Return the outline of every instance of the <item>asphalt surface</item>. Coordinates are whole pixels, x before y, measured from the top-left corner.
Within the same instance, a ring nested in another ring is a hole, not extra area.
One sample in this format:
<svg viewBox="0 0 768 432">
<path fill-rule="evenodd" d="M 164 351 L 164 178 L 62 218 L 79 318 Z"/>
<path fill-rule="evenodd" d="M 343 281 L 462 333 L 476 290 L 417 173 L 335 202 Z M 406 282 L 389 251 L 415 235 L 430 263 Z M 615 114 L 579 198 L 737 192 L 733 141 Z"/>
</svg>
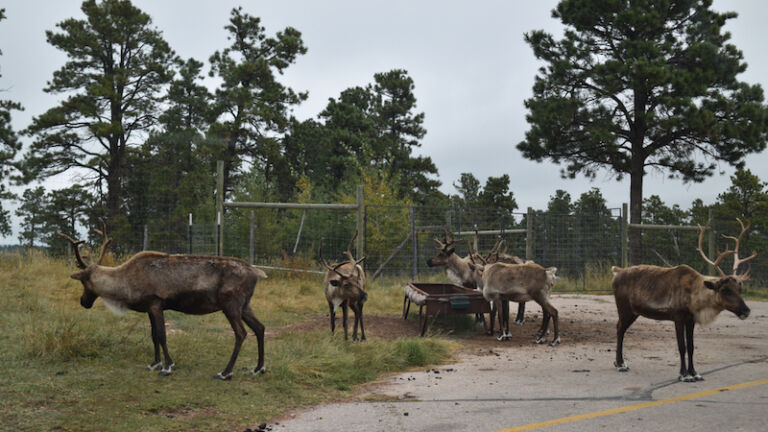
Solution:
<svg viewBox="0 0 768 432">
<path fill-rule="evenodd" d="M 312 407 L 270 422 L 274 431 L 494 431 L 509 430 L 586 431 L 766 431 L 768 416 L 768 306 L 767 302 L 748 302 L 753 311 L 749 319 L 742 321 L 724 311 L 713 324 L 695 331 L 695 364 L 704 381 L 693 383 L 677 382 L 679 360 L 672 323 L 639 319 L 628 332 L 625 341 L 625 355 L 631 371 L 621 373 L 614 369 L 616 312 L 612 297 L 560 296 L 553 300 L 566 322 L 591 322 L 605 334 L 594 342 L 588 337 L 570 337 L 565 324 L 561 345 L 554 347 L 525 343 L 504 345 L 488 339 L 489 348 L 475 346 L 459 357 L 460 362 L 388 377 L 356 397 L 355 401 Z M 512 330 L 534 334 L 536 325 L 527 324 Z M 540 311 L 532 304 L 528 310 Z"/>
</svg>

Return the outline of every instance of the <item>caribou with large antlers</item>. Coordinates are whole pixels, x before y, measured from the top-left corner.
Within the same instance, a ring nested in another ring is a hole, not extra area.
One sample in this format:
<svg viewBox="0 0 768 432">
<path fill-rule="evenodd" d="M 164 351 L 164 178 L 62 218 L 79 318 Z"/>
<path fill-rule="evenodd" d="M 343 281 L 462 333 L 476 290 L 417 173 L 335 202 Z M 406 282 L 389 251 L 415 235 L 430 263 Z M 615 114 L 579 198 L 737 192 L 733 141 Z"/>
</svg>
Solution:
<svg viewBox="0 0 768 432">
<path fill-rule="evenodd" d="M 365 257 L 356 261 L 351 252 L 351 247 L 357 235 L 356 230 L 345 252 L 348 260 L 343 260 L 330 266 L 323 257 L 322 250 L 323 239 L 320 240 L 319 253 L 320 260 L 327 270 L 323 284 L 325 296 L 330 310 L 330 318 L 331 332 L 334 333 L 335 327 L 336 310 L 340 307 L 342 308 L 342 322 L 344 330 L 344 338 L 348 341 L 348 330 L 347 326 L 348 308 L 351 308 L 355 316 L 352 339 L 357 341 L 357 329 L 359 323 L 361 335 L 360 341 L 366 340 L 363 321 L 363 305 L 368 300 L 368 295 L 365 290 L 365 273 L 361 265 Z"/>
<path fill-rule="evenodd" d="M 118 267 L 109 267 L 101 265 L 111 239 L 107 235 L 105 223 L 101 220 L 102 230 L 95 230 L 103 239 L 98 259 L 86 265 L 80 254 L 79 245 L 84 241 L 77 241 L 61 232 L 57 233 L 72 244 L 79 272 L 72 274 L 71 278 L 81 281 L 84 289 L 79 303 L 86 309 L 90 309 L 99 296 L 113 312 L 121 313 L 128 309 L 148 314 L 151 326 L 151 333 L 154 346 L 154 362 L 148 366 L 148 370 L 160 369 L 159 375 L 169 376 L 176 367 L 168 352 L 163 311 L 169 309 L 188 314 L 206 314 L 222 310 L 235 334 L 235 346 L 229 361 L 223 371 L 213 377 L 225 381 L 232 377 L 232 370 L 243 342 L 247 334 L 243 322 L 254 331 L 258 342 L 258 363 L 253 373 L 264 373 L 264 327 L 255 316 L 249 303 L 257 282 L 267 277 L 263 271 L 252 267 L 241 259 L 191 255 L 172 255 L 156 252 L 140 252 Z M 164 362 L 160 360 L 160 348 L 163 352 Z"/>
<path fill-rule="evenodd" d="M 680 359 L 679 381 L 692 382 L 704 379 L 695 370 L 693 362 L 694 343 L 693 336 L 695 324 L 710 324 L 722 310 L 728 310 L 744 320 L 751 314 L 740 294 L 743 282 L 749 281 L 749 272 L 738 273 L 739 266 L 756 257 L 756 253 L 742 260 L 738 254 L 740 242 L 749 227 L 737 219 L 742 229 L 738 237 L 722 236 L 735 242 L 734 250 L 726 247 L 713 262 L 702 250 L 703 235 L 709 227 L 710 221 L 703 228 L 699 226 L 698 250 L 704 260 L 717 270 L 721 277 L 703 276 L 690 267 L 685 265 L 669 268 L 646 265 L 631 266 L 625 269 L 612 267 L 614 275 L 612 283 L 618 313 L 616 358 L 615 365 L 622 372 L 629 369 L 623 358 L 623 340 L 626 331 L 639 316 L 657 320 L 670 320 L 674 322 Z M 722 260 L 729 255 L 734 255 L 733 274 L 728 276 L 719 266 Z M 686 351 L 689 359 L 686 367 Z"/>
</svg>

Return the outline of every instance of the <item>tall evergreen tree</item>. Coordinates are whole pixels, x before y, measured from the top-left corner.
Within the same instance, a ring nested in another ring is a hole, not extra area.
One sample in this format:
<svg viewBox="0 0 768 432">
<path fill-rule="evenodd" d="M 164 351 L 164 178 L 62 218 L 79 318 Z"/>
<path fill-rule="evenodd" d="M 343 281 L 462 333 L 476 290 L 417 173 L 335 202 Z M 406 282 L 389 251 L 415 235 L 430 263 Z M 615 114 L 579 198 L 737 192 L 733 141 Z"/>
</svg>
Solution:
<svg viewBox="0 0 768 432">
<path fill-rule="evenodd" d="M 15 213 L 21 220 L 21 230 L 19 234 L 19 240 L 21 245 L 26 247 L 33 248 L 36 242 L 44 237 L 44 233 L 42 229 L 45 221 L 45 214 L 44 210 L 47 206 L 45 190 L 41 185 L 37 187 L 24 190 L 20 203 Z"/>
<path fill-rule="evenodd" d="M 509 190 L 510 184 L 510 180 L 509 175 L 505 174 L 498 177 L 489 176 L 483 189 L 478 196 L 478 202 L 481 207 L 494 208 L 498 208 L 510 213 L 514 212 L 518 207 L 513 192 Z"/>
<path fill-rule="evenodd" d="M 687 181 L 701 181 L 715 172 L 718 160 L 741 167 L 746 154 L 763 150 L 768 139 L 768 108 L 764 105 L 762 87 L 739 81 L 736 77 L 746 69 L 742 54 L 729 40 L 731 35 L 722 29 L 728 20 L 736 17 L 736 13 L 720 13 L 710 10 L 712 0 L 658 0 L 637 1 L 561 0 L 552 15 L 566 26 L 563 40 L 539 30 L 525 35 L 537 58 L 545 62 L 534 82 L 533 97 L 525 101 L 530 129 L 518 147 L 525 157 L 539 161 L 545 159 L 566 164 L 562 176 L 573 177 L 580 172 L 591 178 L 602 168 L 621 176 L 630 176 L 630 223 L 641 223 L 644 175 L 650 168 Z M 641 234 L 639 230 L 630 230 L 630 261 L 637 264 L 641 257 Z"/>
<path fill-rule="evenodd" d="M 419 203 L 425 203 L 428 196 L 435 193 L 440 185 L 439 181 L 429 176 L 438 174 L 437 169 L 430 157 L 413 155 L 413 150 L 421 145 L 420 141 L 427 132 L 423 127 L 424 113 L 415 113 L 416 106 L 415 87 L 413 80 L 404 69 L 394 69 L 387 72 L 374 74 L 373 91 L 377 98 L 375 110 L 380 131 L 380 144 L 372 153 L 372 164 L 381 166 L 389 172 L 390 176 L 396 178 L 399 184 L 400 196 L 407 196 Z"/>
<path fill-rule="evenodd" d="M 459 195 L 454 195 L 452 200 L 457 207 L 476 207 L 478 204 L 479 197 L 481 190 L 480 182 L 472 173 L 461 173 L 458 183 L 453 183 L 454 188 L 458 191 Z"/>
<path fill-rule="evenodd" d="M 14 197 L 14 195 L 6 189 L 6 183 L 12 171 L 14 165 L 13 160 L 16 154 L 21 149 L 21 144 L 16 133 L 11 126 L 11 111 L 16 110 L 22 110 L 22 106 L 18 103 L 13 101 L 0 99 L 0 235 L 9 235 L 11 232 L 9 211 L 3 208 L 3 202 Z M 0 22 L 6 18 L 5 13 L 5 9 L 0 8 Z M 0 92 L 4 91 L 0 88 Z"/>
<path fill-rule="evenodd" d="M 205 134 L 208 128 L 211 115 L 209 106 L 212 96 L 202 82 L 202 63 L 193 59 L 178 63 L 178 75 L 171 81 L 166 99 L 167 108 L 159 118 L 162 129 L 152 133 L 139 151 L 132 152 L 130 162 L 134 167 L 126 182 L 127 193 L 132 195 L 126 199 L 134 233 L 142 230 L 145 223 L 151 227 L 150 240 L 153 248 L 178 251 L 186 249 L 188 215 L 192 213 L 195 220 L 213 220 L 212 194 L 215 188 L 215 165 L 212 155 L 212 146 Z"/>
<path fill-rule="evenodd" d="M 69 243 L 55 233 L 60 231 L 74 238 L 78 238 L 76 228 L 77 224 L 88 226 L 87 216 L 91 213 L 94 199 L 82 185 L 75 185 L 70 187 L 51 191 L 46 194 L 42 217 L 43 227 L 41 240 L 47 244 L 53 251 L 62 252 L 69 250 Z"/>
<path fill-rule="evenodd" d="M 211 70 L 210 75 L 221 79 L 221 83 L 215 94 L 217 121 L 210 131 L 223 142 L 216 156 L 224 160 L 224 191 L 231 192 L 234 186 L 233 178 L 244 169 L 243 162 L 255 163 L 270 184 L 274 180 L 276 168 L 280 168 L 284 135 L 291 124 L 290 109 L 306 99 L 307 93 L 298 93 L 278 82 L 276 75 L 281 74 L 301 55 L 307 52 L 298 30 L 289 26 L 272 37 L 267 36 L 260 19 L 245 13 L 241 7 L 232 9 L 229 24 L 224 28 L 229 32 L 230 46 L 210 56 Z"/>
<path fill-rule="evenodd" d="M 47 42 L 64 53 L 69 58 L 62 68 L 55 72 L 44 91 L 67 96 L 62 102 L 34 119 L 27 132 L 37 136 L 26 155 L 24 167 L 28 179 L 46 177 L 76 168 L 92 174 L 91 179 L 98 184 L 106 183 L 106 213 L 113 225 L 121 214 L 122 188 L 128 148 L 140 142 L 142 135 L 155 125 L 162 87 L 171 79 L 170 68 L 174 54 L 158 30 L 152 27 L 151 17 L 126 0 L 85 0 L 81 7 L 85 19 L 70 18 L 57 24 L 60 32 L 46 31 Z"/>
<path fill-rule="evenodd" d="M 718 195 L 717 200 L 718 207 L 716 216 L 721 219 L 731 219 L 740 218 L 745 222 L 756 222 L 761 225 L 768 221 L 768 184 L 762 181 L 748 169 L 742 169 L 736 171 L 731 177 L 731 186 L 724 192 Z"/>
</svg>

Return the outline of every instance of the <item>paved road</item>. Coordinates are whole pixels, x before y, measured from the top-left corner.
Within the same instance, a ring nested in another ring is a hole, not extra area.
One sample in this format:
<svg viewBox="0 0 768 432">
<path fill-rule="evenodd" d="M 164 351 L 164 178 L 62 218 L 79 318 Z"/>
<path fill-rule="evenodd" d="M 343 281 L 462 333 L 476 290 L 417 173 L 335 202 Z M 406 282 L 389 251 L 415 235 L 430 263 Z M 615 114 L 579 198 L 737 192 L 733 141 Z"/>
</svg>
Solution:
<svg viewBox="0 0 768 432">
<path fill-rule="evenodd" d="M 751 302 L 752 314 L 747 321 L 741 321 L 725 311 L 711 327 L 696 329 L 696 365 L 705 380 L 697 383 L 677 382 L 678 358 L 672 323 L 640 319 L 628 332 L 625 351 L 631 370 L 621 374 L 613 368 L 613 342 L 607 343 L 607 336 L 599 343 L 569 341 L 564 330 L 563 344 L 555 348 L 530 344 L 507 346 L 493 343 L 490 351 L 477 348 L 483 355 L 473 352 L 461 355 L 460 362 L 430 370 L 421 370 L 390 377 L 354 402 L 314 407 L 295 413 L 272 427 L 274 431 L 473 431 L 528 430 L 567 431 L 714 431 L 765 431 L 768 407 L 768 302 Z M 594 320 L 597 326 L 607 316 L 609 322 L 603 325 L 615 332 L 615 307 L 611 298 L 564 296 L 555 299 L 563 317 Z M 578 310 L 570 307 L 577 302 Z M 536 331 L 532 325 L 527 331 Z"/>
</svg>

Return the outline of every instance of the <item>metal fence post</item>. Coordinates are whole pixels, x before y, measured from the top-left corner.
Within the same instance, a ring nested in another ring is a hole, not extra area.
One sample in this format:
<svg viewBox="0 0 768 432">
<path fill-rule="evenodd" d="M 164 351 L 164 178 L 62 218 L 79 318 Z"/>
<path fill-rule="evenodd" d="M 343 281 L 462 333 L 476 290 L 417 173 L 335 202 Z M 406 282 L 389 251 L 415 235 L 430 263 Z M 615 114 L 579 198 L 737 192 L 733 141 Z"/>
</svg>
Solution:
<svg viewBox="0 0 768 432">
<path fill-rule="evenodd" d="M 528 207 L 527 211 L 526 224 L 526 260 L 534 260 L 534 247 L 533 243 L 534 239 L 533 226 L 533 215 L 534 213 L 532 207 Z"/>
<path fill-rule="evenodd" d="M 217 163 L 217 189 L 216 200 L 217 224 L 217 255 L 220 256 L 224 253 L 223 216 L 224 190 L 224 162 L 220 160 Z"/>
<path fill-rule="evenodd" d="M 628 263 L 628 250 L 627 246 L 628 238 L 628 204 L 623 202 L 622 206 L 621 225 L 621 267 L 627 267 Z"/>
<path fill-rule="evenodd" d="M 250 211 L 249 240 L 249 261 L 250 265 L 254 265 L 254 211 Z M 295 254 L 295 247 L 294 252 Z M 302 221 L 303 224 L 303 218 Z"/>
<path fill-rule="evenodd" d="M 144 225 L 143 236 L 143 249 L 141 249 L 145 251 L 148 250 L 148 225 L 146 224 Z"/>
<path fill-rule="evenodd" d="M 410 218 L 411 235 L 412 247 L 412 278 L 415 282 L 418 276 L 418 247 L 416 234 L 415 215 L 415 210 L 413 206 L 409 206 Z"/>
<path fill-rule="evenodd" d="M 364 204 L 363 185 L 357 185 L 356 195 L 357 213 L 356 227 L 358 234 L 356 241 L 357 259 L 361 259 L 364 254 L 364 239 L 365 235 L 364 230 Z"/>
<path fill-rule="evenodd" d="M 192 213 L 189 213 L 188 235 L 188 253 L 192 255 L 193 241 L 193 236 L 192 217 Z"/>
<path fill-rule="evenodd" d="M 714 230 L 714 226 L 710 226 L 711 229 L 708 230 L 708 256 L 712 259 L 716 254 L 716 238 Z M 708 275 L 715 276 L 715 270 L 714 266 L 707 266 L 708 270 Z M 708 210 L 708 221 L 711 221 L 713 217 L 713 211 L 710 207 Z"/>
</svg>

